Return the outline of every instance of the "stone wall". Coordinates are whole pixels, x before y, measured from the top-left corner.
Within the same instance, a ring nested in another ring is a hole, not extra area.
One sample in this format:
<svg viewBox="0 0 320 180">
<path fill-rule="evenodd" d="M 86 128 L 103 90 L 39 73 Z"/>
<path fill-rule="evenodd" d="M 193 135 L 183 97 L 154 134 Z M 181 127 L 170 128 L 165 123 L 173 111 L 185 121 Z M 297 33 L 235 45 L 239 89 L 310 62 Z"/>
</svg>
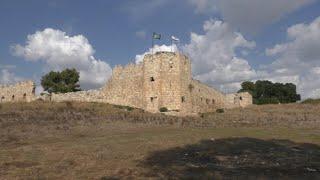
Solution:
<svg viewBox="0 0 320 180">
<path fill-rule="evenodd" d="M 182 54 L 169 52 L 158 52 L 154 55 L 146 55 L 142 63 L 138 64 L 130 64 L 126 66 L 116 66 L 113 70 L 112 75 L 104 87 L 98 90 L 83 91 L 61 94 L 52 94 L 49 100 L 57 102 L 68 101 L 93 102 L 100 102 L 133 107 L 140 108 L 150 112 L 159 112 L 160 107 L 165 107 L 172 112 L 176 112 L 180 115 L 184 115 L 215 111 L 216 109 L 223 108 L 245 107 L 252 104 L 252 96 L 248 93 L 239 93 L 226 95 L 215 89 L 196 80 L 192 80 L 191 65 L 189 58 Z M 25 82 L 12 86 L 7 86 L 0 89 L 0 95 L 4 97 L 1 101 L 19 100 L 30 101 L 34 99 L 34 84 L 31 82 Z"/>
<path fill-rule="evenodd" d="M 192 110 L 190 110 L 194 113 L 203 112 L 211 112 L 216 110 L 217 109 L 226 107 L 225 106 L 225 95 L 211 87 L 208 86 L 196 80 L 192 80 L 189 89 L 191 97 Z"/>
<path fill-rule="evenodd" d="M 16 84 L 12 85 L 0 85 L 0 102 L 29 102 L 35 100 L 35 84 L 31 81 L 23 81 L 25 82 L 20 82 Z"/>
<path fill-rule="evenodd" d="M 49 99 L 50 100 L 56 102 L 74 101 L 77 102 L 106 102 L 103 95 L 102 95 L 100 90 L 90 90 L 88 91 L 82 91 L 66 93 L 61 93 L 57 94 L 53 93 Z M 44 97 L 43 99 L 45 100 Z"/>
<path fill-rule="evenodd" d="M 130 64 L 124 67 L 120 66 L 116 66 L 113 70 L 112 77 L 108 81 L 101 91 L 104 101 L 113 104 L 128 106 L 139 108 L 144 108 L 143 95 L 143 64 L 136 65 L 134 64 Z"/>
<path fill-rule="evenodd" d="M 225 104 L 226 102 L 226 108 L 233 108 L 242 107 L 246 107 L 253 104 L 252 96 L 247 92 L 243 92 L 241 93 L 227 94 Z"/>
</svg>

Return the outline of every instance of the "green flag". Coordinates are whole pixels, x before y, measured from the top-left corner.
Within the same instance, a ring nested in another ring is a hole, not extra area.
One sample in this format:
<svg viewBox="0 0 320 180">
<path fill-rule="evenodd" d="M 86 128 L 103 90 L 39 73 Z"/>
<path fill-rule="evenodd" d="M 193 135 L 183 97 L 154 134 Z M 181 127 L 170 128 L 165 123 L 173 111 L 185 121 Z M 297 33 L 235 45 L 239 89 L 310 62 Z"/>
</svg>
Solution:
<svg viewBox="0 0 320 180">
<path fill-rule="evenodd" d="M 153 33 L 153 34 L 152 38 L 155 39 L 156 39 L 160 40 L 161 38 L 161 34 Z"/>
</svg>

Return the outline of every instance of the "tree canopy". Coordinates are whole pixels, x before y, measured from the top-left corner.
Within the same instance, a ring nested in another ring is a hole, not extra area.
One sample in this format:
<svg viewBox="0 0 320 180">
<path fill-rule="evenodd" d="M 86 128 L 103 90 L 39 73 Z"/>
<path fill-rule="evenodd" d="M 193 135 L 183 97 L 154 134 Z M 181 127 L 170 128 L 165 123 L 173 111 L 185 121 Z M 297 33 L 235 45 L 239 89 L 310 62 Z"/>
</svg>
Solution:
<svg viewBox="0 0 320 180">
<path fill-rule="evenodd" d="M 65 69 L 64 71 L 59 72 L 52 71 L 42 77 L 41 82 L 41 84 L 45 91 L 47 91 L 50 93 L 64 93 L 71 92 L 80 91 L 79 78 L 79 72 L 75 69 Z"/>
<path fill-rule="evenodd" d="M 247 81 L 242 83 L 241 86 L 242 88 L 237 92 L 249 92 L 253 97 L 253 103 L 256 104 L 269 104 L 288 103 L 292 103 L 301 100 L 301 98 L 299 94 L 297 94 L 296 89 L 296 85 L 295 85 L 291 83 L 274 83 L 270 81 L 264 80 L 259 80 L 255 82 L 256 83 Z"/>
</svg>

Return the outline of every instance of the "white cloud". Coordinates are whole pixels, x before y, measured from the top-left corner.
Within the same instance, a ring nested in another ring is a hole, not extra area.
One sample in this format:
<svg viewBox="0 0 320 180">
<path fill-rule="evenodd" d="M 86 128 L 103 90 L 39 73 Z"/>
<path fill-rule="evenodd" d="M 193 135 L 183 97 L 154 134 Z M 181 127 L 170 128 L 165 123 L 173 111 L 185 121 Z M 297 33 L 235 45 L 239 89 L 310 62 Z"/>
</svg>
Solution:
<svg viewBox="0 0 320 180">
<path fill-rule="evenodd" d="M 298 9 L 315 1 L 316 0 L 189 0 L 190 3 L 195 6 L 197 13 L 209 13 L 216 12 L 220 13 L 225 21 L 229 23 L 234 27 L 238 28 L 244 32 L 255 33 L 262 29 L 262 28 L 279 20 L 288 14 L 293 12 Z"/>
<path fill-rule="evenodd" d="M 94 50 L 87 38 L 82 35 L 68 36 L 65 32 L 55 29 L 47 28 L 42 31 L 38 31 L 34 34 L 28 35 L 26 45 L 19 45 L 12 46 L 13 53 L 17 56 L 24 57 L 28 61 L 40 61 L 44 62 L 46 66 L 43 68 L 46 70 L 61 70 L 67 68 L 76 68 L 80 73 L 80 83 L 82 88 L 86 89 L 100 87 L 104 84 L 111 75 L 112 70 L 109 65 L 105 62 L 94 57 Z"/>
<path fill-rule="evenodd" d="M 142 54 L 138 55 L 136 55 L 135 60 L 136 64 L 138 64 L 144 61 L 143 60 L 143 59 L 145 55 L 154 53 L 159 52 L 163 52 L 161 51 L 168 52 L 176 52 L 178 48 L 177 47 L 174 43 L 173 45 L 168 45 L 170 46 L 164 45 L 155 45 L 152 50 L 152 48 L 151 48 L 146 52 Z"/>
<path fill-rule="evenodd" d="M 200 80 L 218 87 L 222 90 L 229 91 L 233 91 L 238 90 L 242 81 L 250 80 L 256 77 L 256 72 L 250 66 L 246 60 L 238 57 L 235 51 L 237 49 L 251 49 L 255 47 L 255 42 L 246 40 L 240 33 L 234 32 L 228 23 L 216 20 L 205 21 L 203 28 L 206 34 L 200 35 L 195 33 L 191 33 L 191 42 L 183 46 L 183 51 L 190 56 L 192 63 L 193 73 L 196 79 Z"/>
<path fill-rule="evenodd" d="M 276 56 L 276 60 L 270 65 L 264 67 L 266 71 L 279 79 L 285 79 L 288 81 L 297 83 L 299 92 L 302 94 L 303 98 L 312 97 L 320 97 L 320 53 L 319 48 L 320 50 L 320 17 L 319 17 L 309 24 L 300 24 L 294 25 L 288 28 L 287 33 L 288 39 L 286 43 L 276 45 L 272 48 L 266 50 L 266 54 L 270 56 Z"/>
<path fill-rule="evenodd" d="M 18 82 L 22 80 L 24 79 L 22 78 L 17 76 L 12 72 L 9 71 L 9 69 L 1 69 L 0 67 L 0 84 L 13 84 Z"/>
</svg>

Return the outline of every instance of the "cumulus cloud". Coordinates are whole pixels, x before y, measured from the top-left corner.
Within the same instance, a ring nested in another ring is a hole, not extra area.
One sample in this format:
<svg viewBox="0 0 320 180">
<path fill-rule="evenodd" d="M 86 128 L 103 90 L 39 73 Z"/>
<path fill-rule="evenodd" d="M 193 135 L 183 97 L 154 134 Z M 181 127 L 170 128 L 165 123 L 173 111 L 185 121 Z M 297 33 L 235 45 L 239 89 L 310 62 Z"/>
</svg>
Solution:
<svg viewBox="0 0 320 180">
<path fill-rule="evenodd" d="M 203 28 L 205 32 L 203 35 L 194 33 L 191 33 L 191 39 L 190 43 L 183 46 L 183 51 L 190 56 L 192 63 L 193 73 L 196 79 L 214 85 L 224 91 L 234 91 L 239 89 L 241 81 L 250 80 L 256 77 L 256 73 L 254 69 L 252 69 L 248 63 L 248 61 L 237 56 L 236 49 L 251 49 L 255 47 L 255 42 L 249 41 L 244 38 L 242 34 L 233 31 L 229 24 L 218 20 L 210 20 L 205 22 Z"/>
<path fill-rule="evenodd" d="M 253 33 L 257 32 L 267 25 L 271 24 L 279 20 L 288 14 L 293 12 L 298 9 L 315 1 L 316 0 L 251 0 L 189 0 L 190 3 L 195 6 L 197 13 L 208 13 L 216 12 L 220 13 L 225 21 L 229 23 L 233 26 L 245 32 Z"/>
<path fill-rule="evenodd" d="M 320 17 L 319 17 L 309 24 L 299 24 L 291 26 L 287 30 L 287 35 L 288 39 L 286 43 L 276 45 L 272 48 L 266 49 L 266 53 L 268 56 L 275 57 L 276 60 L 270 65 L 264 67 L 266 71 L 279 79 L 285 79 L 289 81 L 297 83 L 299 92 L 303 94 L 303 98 L 312 97 L 320 97 L 320 81 L 319 77 L 320 73 L 320 41 L 319 43 L 320 35 Z"/>
<path fill-rule="evenodd" d="M 61 70 L 67 68 L 76 68 L 80 73 L 80 84 L 82 88 L 86 89 L 100 87 L 104 84 L 111 75 L 112 70 L 109 65 L 105 62 L 94 57 L 95 52 L 93 48 L 87 39 L 87 38 L 82 35 L 68 36 L 65 32 L 55 29 L 47 28 L 42 31 L 38 31 L 33 34 L 28 35 L 25 45 L 20 45 L 20 44 L 12 46 L 12 50 L 14 55 L 19 56 L 24 58 L 28 61 L 41 61 L 45 63 L 45 67 L 44 68 L 46 71 L 51 70 Z"/>
<path fill-rule="evenodd" d="M 24 79 L 22 78 L 17 76 L 12 72 L 8 69 L 1 69 L 0 67 L 0 84 L 12 84 L 20 81 Z"/>
<path fill-rule="evenodd" d="M 142 54 L 136 55 L 135 60 L 136 64 L 138 64 L 142 62 L 143 62 L 144 56 L 148 54 L 152 54 L 153 52 L 153 54 L 157 52 L 176 52 L 178 49 L 176 45 L 174 44 L 172 45 L 168 45 L 170 46 L 164 45 L 155 45 L 152 50 L 152 48 L 148 48 L 150 49 L 146 52 Z"/>
</svg>

